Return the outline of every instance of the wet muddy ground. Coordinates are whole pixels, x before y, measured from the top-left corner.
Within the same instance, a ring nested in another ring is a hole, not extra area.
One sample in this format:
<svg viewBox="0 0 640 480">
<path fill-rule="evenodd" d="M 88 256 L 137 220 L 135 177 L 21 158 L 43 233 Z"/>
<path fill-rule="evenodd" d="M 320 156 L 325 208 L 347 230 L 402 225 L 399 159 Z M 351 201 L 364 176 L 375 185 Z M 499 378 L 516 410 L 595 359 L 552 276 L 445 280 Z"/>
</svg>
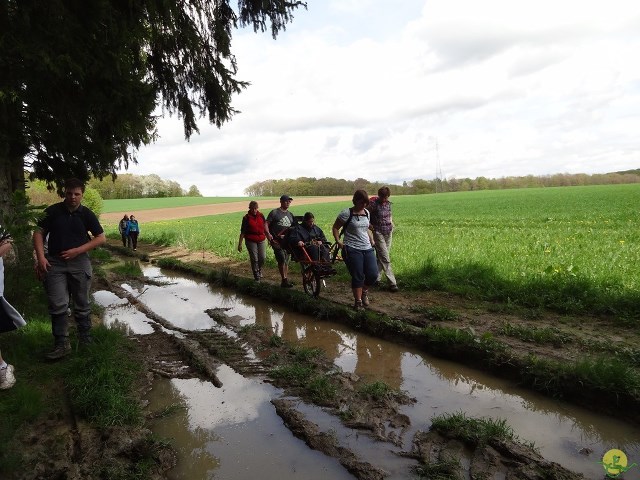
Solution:
<svg viewBox="0 0 640 480">
<path fill-rule="evenodd" d="M 415 467 L 425 467 L 423 478 L 602 478 L 601 457 L 610 448 L 622 448 L 631 460 L 640 458 L 640 432 L 622 417 L 604 416 L 518 387 L 515 383 L 454 362 L 434 358 L 417 349 L 376 338 L 335 323 L 310 318 L 264 300 L 250 298 L 148 265 L 144 267 L 145 279 L 135 280 L 110 275 L 96 287 L 95 301 L 105 307 L 104 323 L 125 323 L 149 372 L 140 399 L 147 403 L 148 425 L 158 437 L 169 439 L 168 447 L 153 452 L 158 463 L 156 478 L 182 479 L 219 478 L 419 478 Z M 72 455 L 75 448 L 134 463 L 144 448 L 147 430 L 96 433 L 81 426 L 69 438 L 69 458 L 37 463 L 38 473 L 23 478 L 89 478 L 90 464 L 97 457 Z M 474 444 L 448 432 L 430 431 L 432 416 L 462 412 L 471 417 L 505 418 L 520 440 Z M 374 292 L 372 308 L 401 313 L 409 323 L 426 321 L 407 307 L 417 301 L 412 293 Z M 457 320 L 476 330 L 490 329 L 493 322 L 514 318 L 462 302 Z M 576 350 L 513 343 L 515 348 L 525 348 L 560 358 L 572 358 Z M 339 303 L 351 303 L 345 287 L 331 281 L 321 294 Z M 320 380 L 310 389 L 306 377 L 273 375 L 301 362 L 304 374 Z M 431 292 L 422 304 L 455 306 L 456 298 Z M 246 267 L 211 258 L 207 263 L 246 275 Z M 47 449 L 47 442 L 34 433 L 30 438 L 35 458 Z M 48 419 L 39 431 L 65 428 L 66 419 Z M 366 390 L 378 380 L 392 388 L 388 391 Z M 323 354 L 299 359 L 308 349 L 318 349 Z M 266 282 L 277 283 L 277 272 L 267 272 Z M 139 253 L 155 255 L 154 249 L 144 245 Z M 67 472 L 65 477 L 46 476 L 55 470 Z M 201 255 L 175 251 L 184 259 Z M 579 332 L 589 334 L 598 327 L 587 326 Z M 624 478 L 639 479 L 632 469 Z"/>
<path fill-rule="evenodd" d="M 158 433 L 175 438 L 175 425 L 183 436 L 197 437 L 176 444 L 177 449 L 190 446 L 168 478 L 244 478 L 248 472 L 259 472 L 266 478 L 279 478 L 283 471 L 289 472 L 287 478 L 315 478 L 311 472 L 329 472 L 340 467 L 357 478 L 418 478 L 413 469 L 420 464 L 440 465 L 452 457 L 459 462 L 459 476 L 441 478 L 579 478 L 560 464 L 584 474 L 586 478 L 599 478 L 598 451 L 623 444 L 628 452 L 636 452 L 639 439 L 637 432 L 629 426 L 521 389 L 470 368 L 425 356 L 420 352 L 346 329 L 341 325 L 314 320 L 270 305 L 260 300 L 243 298 L 231 292 L 207 287 L 204 283 L 147 268 L 152 284 L 111 286 L 118 298 L 127 300 L 129 313 L 115 313 L 117 318 L 133 319 L 132 327 L 145 352 L 162 352 L 161 356 L 149 355 L 155 375 L 173 380 L 156 381 L 150 393 L 153 409 L 157 400 L 171 398 L 185 406 L 189 426 L 171 417 L 163 418 Z M 499 442 L 487 445 L 470 445 L 444 433 L 429 432 L 429 418 L 436 414 L 463 411 L 468 415 L 506 418 L 523 442 L 535 442 L 538 452 L 518 442 Z M 268 372 L 286 362 L 292 345 L 320 348 L 324 356 L 314 359 L 313 368 L 336 384 L 339 392 L 334 399 L 315 399 L 295 381 L 269 377 Z M 376 399 L 359 394 L 359 386 L 379 379 L 399 392 Z M 316 452 L 309 457 L 298 452 L 301 444 L 292 434 Z M 285 342 L 274 346 L 273 334 Z M 124 301 L 112 299 L 112 307 Z M 107 308 L 106 322 L 113 315 Z M 246 451 L 256 452 L 247 459 Z M 289 431 L 282 432 L 282 421 Z M 344 478 L 334 472 L 332 478 Z M 155 333 L 144 334 L 150 327 Z"/>
</svg>

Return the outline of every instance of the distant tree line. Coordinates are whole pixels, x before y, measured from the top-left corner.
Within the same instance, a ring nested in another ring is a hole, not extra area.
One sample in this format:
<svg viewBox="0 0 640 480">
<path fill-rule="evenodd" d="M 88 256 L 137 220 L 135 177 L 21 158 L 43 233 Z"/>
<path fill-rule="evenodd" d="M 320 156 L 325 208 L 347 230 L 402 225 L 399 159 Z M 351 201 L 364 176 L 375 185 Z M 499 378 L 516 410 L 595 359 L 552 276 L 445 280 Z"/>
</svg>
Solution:
<svg viewBox="0 0 640 480">
<path fill-rule="evenodd" d="M 200 197 L 202 196 L 197 187 L 193 185 L 187 190 L 183 190 L 181 186 L 177 182 L 169 180 L 164 180 L 155 174 L 147 175 L 119 174 L 114 181 L 109 176 L 101 180 L 93 178 L 87 183 L 87 186 L 93 188 L 100 194 L 103 199 L 124 199 L 147 198 L 184 197 Z"/>
<path fill-rule="evenodd" d="M 640 183 L 640 169 L 634 170 L 601 174 L 557 174 L 541 176 L 528 175 L 497 178 L 476 177 L 475 179 L 467 178 L 449 178 L 428 180 L 418 179 L 397 185 L 371 181 L 361 178 L 354 180 L 337 179 L 328 177 L 318 179 L 311 177 L 301 177 L 294 179 L 275 180 L 271 179 L 255 183 L 245 189 L 244 193 L 248 196 L 278 196 L 284 193 L 291 195 L 306 196 L 351 195 L 356 189 L 364 189 L 370 194 L 374 195 L 381 186 L 386 185 L 390 187 L 394 195 L 427 194 L 450 192 L 482 190 L 495 190 L 525 188 Z"/>
</svg>

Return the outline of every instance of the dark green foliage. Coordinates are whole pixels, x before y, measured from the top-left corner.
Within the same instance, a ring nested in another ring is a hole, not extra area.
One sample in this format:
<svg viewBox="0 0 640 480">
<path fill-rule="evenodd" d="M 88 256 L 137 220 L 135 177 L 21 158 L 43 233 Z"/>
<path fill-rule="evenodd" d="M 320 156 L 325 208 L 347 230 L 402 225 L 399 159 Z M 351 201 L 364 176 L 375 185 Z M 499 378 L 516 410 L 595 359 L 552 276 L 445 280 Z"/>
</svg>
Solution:
<svg viewBox="0 0 640 480">
<path fill-rule="evenodd" d="M 305 4 L 299 1 L 273 0 L 262 2 L 240 0 L 238 15 L 226 1 L 189 0 L 184 2 L 95 0 L 84 2 L 68 0 L 7 0 L 0 3 L 0 182 L 0 206 L 8 208 L 8 193 L 24 189 L 24 167 L 28 164 L 31 177 L 60 185 L 63 179 L 73 176 L 86 180 L 93 176 L 102 178 L 135 161 L 135 149 L 154 140 L 156 118 L 153 113 L 160 104 L 167 112 L 176 112 L 183 120 L 186 138 L 198 131 L 196 119 L 206 115 L 211 123 L 219 127 L 237 112 L 231 105 L 232 98 L 249 84 L 235 78 L 237 67 L 231 48 L 231 32 L 238 25 L 252 25 L 255 30 L 265 31 L 269 24 L 274 38 L 292 18 L 292 11 Z"/>
</svg>

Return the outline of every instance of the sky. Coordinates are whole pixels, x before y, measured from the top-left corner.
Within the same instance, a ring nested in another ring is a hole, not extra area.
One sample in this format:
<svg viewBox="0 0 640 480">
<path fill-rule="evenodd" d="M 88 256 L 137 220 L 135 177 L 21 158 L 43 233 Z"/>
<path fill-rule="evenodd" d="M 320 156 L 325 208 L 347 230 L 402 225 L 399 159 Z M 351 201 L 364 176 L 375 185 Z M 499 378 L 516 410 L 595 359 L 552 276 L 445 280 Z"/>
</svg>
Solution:
<svg viewBox="0 0 640 480">
<path fill-rule="evenodd" d="M 204 196 L 243 196 L 248 186 L 261 180 L 303 177 L 357 179 L 401 185 L 416 179 L 498 177 L 566 173 L 599 173 L 640 168 L 640 0 L 404 0 L 397 2 L 378 0 L 308 0 L 308 9 L 296 10 L 294 21 L 274 40 L 269 33 L 254 33 L 252 28 L 235 31 L 232 46 L 238 65 L 238 78 L 252 84 L 234 99 L 233 106 L 241 112 L 219 130 L 204 119 L 199 123 L 200 132 L 186 141 L 180 119 L 166 115 L 158 121 L 158 141 L 138 151 L 138 165 L 131 166 L 127 172 L 142 175 L 154 173 L 164 179 L 177 181 L 184 190 L 195 184 Z"/>
</svg>

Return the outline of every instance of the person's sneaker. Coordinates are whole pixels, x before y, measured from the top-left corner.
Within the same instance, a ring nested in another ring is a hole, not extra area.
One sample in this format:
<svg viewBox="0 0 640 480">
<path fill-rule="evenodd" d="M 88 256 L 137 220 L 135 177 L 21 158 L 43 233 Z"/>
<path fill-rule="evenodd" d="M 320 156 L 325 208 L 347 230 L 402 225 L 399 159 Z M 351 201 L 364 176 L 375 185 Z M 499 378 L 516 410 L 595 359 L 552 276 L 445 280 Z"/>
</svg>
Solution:
<svg viewBox="0 0 640 480">
<path fill-rule="evenodd" d="M 11 365 L 7 365 L 7 367 L 0 370 L 0 390 L 10 389 L 15 383 L 16 381 L 14 374 L 14 367 Z"/>
<path fill-rule="evenodd" d="M 396 293 L 394 292 L 398 292 L 399 289 L 397 285 L 395 284 L 394 284 L 390 286 L 390 291 Z"/>
<path fill-rule="evenodd" d="M 363 302 L 360 300 L 356 300 L 354 304 L 354 310 L 359 311 L 363 311 L 364 309 Z"/>
<path fill-rule="evenodd" d="M 361 301 L 363 306 L 369 306 L 370 302 L 369 303 L 368 291 L 364 290 L 363 289 L 362 295 L 362 299 Z"/>
<path fill-rule="evenodd" d="M 289 279 L 284 279 L 283 281 L 282 279 L 281 286 L 283 288 L 289 288 L 293 287 L 293 283 L 289 281 L 287 280 Z"/>
<path fill-rule="evenodd" d="M 63 358 L 71 353 L 71 347 L 69 343 L 58 345 L 55 346 L 54 350 L 46 354 L 45 353 L 45 357 L 50 360 L 57 360 Z"/>
</svg>

